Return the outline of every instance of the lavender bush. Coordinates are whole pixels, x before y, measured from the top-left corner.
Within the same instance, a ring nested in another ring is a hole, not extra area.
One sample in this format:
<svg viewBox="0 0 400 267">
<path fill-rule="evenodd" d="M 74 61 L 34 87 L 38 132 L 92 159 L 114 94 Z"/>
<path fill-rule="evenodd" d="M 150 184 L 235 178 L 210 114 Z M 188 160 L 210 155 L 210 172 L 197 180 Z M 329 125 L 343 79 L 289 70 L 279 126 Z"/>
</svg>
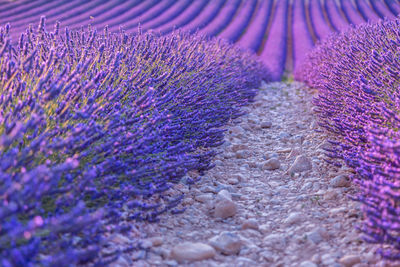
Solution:
<svg viewBox="0 0 400 267">
<path fill-rule="evenodd" d="M 333 36 L 321 44 L 309 55 L 308 60 L 300 71 L 296 73 L 297 78 L 320 90 L 315 102 L 321 119 L 320 124 L 328 130 L 336 134 L 338 140 L 332 140 L 333 148 L 328 150 L 328 156 L 334 159 L 340 159 L 355 170 L 354 181 L 360 188 L 360 192 L 352 198 L 363 203 L 365 221 L 360 228 L 365 234 L 365 241 L 382 244 L 378 252 L 384 257 L 390 259 L 400 259 L 400 230 L 399 226 L 400 210 L 399 202 L 400 190 L 399 134 L 400 124 L 400 93 L 399 89 L 400 81 L 399 49 L 400 39 L 400 20 L 382 21 L 376 24 L 367 24 L 353 28 L 342 34 Z M 331 163 L 340 166 L 340 161 L 332 159 Z"/>
<path fill-rule="evenodd" d="M 0 266 L 69 266 L 93 260 L 99 267 L 108 261 L 99 257 L 98 252 L 105 240 L 102 234 L 108 225 L 119 219 L 122 211 L 127 212 L 130 220 L 157 221 L 159 214 L 169 211 L 173 213 L 183 212 L 178 205 L 183 196 L 174 194 L 170 189 L 182 179 L 188 171 L 196 171 L 200 174 L 212 167 L 211 160 L 215 153 L 212 148 L 222 144 L 224 130 L 220 128 L 231 119 L 241 115 L 240 107 L 251 101 L 261 80 L 268 78 L 265 70 L 257 60 L 220 40 L 206 40 L 202 37 L 176 32 L 162 38 L 151 33 L 130 35 L 122 31 L 117 34 L 110 33 L 106 27 L 102 34 L 91 28 L 71 31 L 67 28 L 62 33 L 57 23 L 53 31 L 47 33 L 43 17 L 37 29 L 30 27 L 17 41 L 10 38 L 10 24 L 0 29 Z M 187 177 L 185 183 L 195 182 Z"/>
</svg>

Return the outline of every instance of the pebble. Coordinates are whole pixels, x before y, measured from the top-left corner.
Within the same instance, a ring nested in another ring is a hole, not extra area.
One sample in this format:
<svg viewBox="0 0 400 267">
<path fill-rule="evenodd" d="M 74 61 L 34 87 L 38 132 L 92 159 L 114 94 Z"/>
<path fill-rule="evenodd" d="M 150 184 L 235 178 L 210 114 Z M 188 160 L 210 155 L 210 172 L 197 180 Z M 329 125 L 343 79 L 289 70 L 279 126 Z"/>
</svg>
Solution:
<svg viewBox="0 0 400 267">
<path fill-rule="evenodd" d="M 121 244 L 126 244 L 131 242 L 130 239 L 121 234 L 116 234 L 110 241 L 116 244 L 123 245 Z"/>
<path fill-rule="evenodd" d="M 263 121 L 264 122 L 261 122 L 260 126 L 262 126 L 260 127 L 264 129 L 267 128 L 271 128 L 272 126 L 272 122 L 270 121 Z"/>
<path fill-rule="evenodd" d="M 203 194 L 197 195 L 195 196 L 195 200 L 202 203 L 205 203 L 212 200 L 213 199 L 213 195 L 210 193 L 206 193 L 208 194 Z"/>
<path fill-rule="evenodd" d="M 324 194 L 323 198 L 325 199 L 323 200 L 332 200 L 336 198 L 338 194 L 337 193 L 336 191 L 332 190 L 328 189 L 330 190 L 327 190 Z"/>
<path fill-rule="evenodd" d="M 304 214 L 299 212 L 294 212 L 290 214 L 289 215 L 285 220 L 284 223 L 288 225 L 291 225 L 296 223 L 302 221 L 303 217 L 304 219 Z"/>
<path fill-rule="evenodd" d="M 243 230 L 247 229 L 251 229 L 258 230 L 259 228 L 259 227 L 258 223 L 256 219 L 248 219 L 243 222 L 241 227 Z"/>
<path fill-rule="evenodd" d="M 248 151 L 240 150 L 235 153 L 237 154 L 235 154 L 237 159 L 244 159 L 249 157 L 249 153 Z"/>
<path fill-rule="evenodd" d="M 351 185 L 351 181 L 348 175 L 347 175 L 342 174 L 337 176 L 330 181 L 330 186 L 337 188 L 338 187 L 349 187 Z"/>
<path fill-rule="evenodd" d="M 220 235 L 212 237 L 209 241 L 209 244 L 214 247 L 218 252 L 219 250 L 222 254 L 229 255 L 238 254 L 240 251 L 242 246 L 242 242 L 240 238 L 236 234 L 229 232 L 225 231 L 220 234 Z"/>
<path fill-rule="evenodd" d="M 303 155 L 298 155 L 300 156 L 297 156 L 294 162 L 290 168 L 289 168 L 288 172 L 292 174 L 293 173 L 297 173 L 307 171 L 312 169 L 312 165 L 311 161 L 307 156 Z"/>
<path fill-rule="evenodd" d="M 153 237 L 146 239 L 151 242 L 152 246 L 154 246 L 154 247 L 162 245 L 164 240 L 162 236 L 157 236 Z"/>
<path fill-rule="evenodd" d="M 128 267 L 132 266 L 132 261 L 125 256 L 124 255 L 120 255 L 122 256 L 119 256 L 117 260 L 113 263 L 113 266 L 120 267 Z"/>
<path fill-rule="evenodd" d="M 307 239 L 311 241 L 315 244 L 318 244 L 323 241 L 323 239 L 318 231 L 313 231 L 306 234 Z"/>
<path fill-rule="evenodd" d="M 211 246 L 203 243 L 184 242 L 184 243 L 179 244 L 174 247 L 173 248 L 171 252 L 171 258 L 179 262 L 180 263 L 188 261 L 190 261 L 188 262 L 197 261 L 209 259 L 215 257 L 216 253 L 215 249 Z"/>
<path fill-rule="evenodd" d="M 230 193 L 226 190 L 221 190 L 218 194 L 216 198 L 215 208 L 214 212 L 214 216 L 218 218 L 225 219 L 233 216 L 236 214 L 237 210 L 236 204 L 233 202 Z"/>
<path fill-rule="evenodd" d="M 318 267 L 317 264 L 314 263 L 310 261 L 304 261 L 298 266 L 301 267 Z"/>
<path fill-rule="evenodd" d="M 232 197 L 229 191 L 225 189 L 223 189 L 219 191 L 216 197 L 216 201 L 224 200 L 225 199 L 232 200 Z"/>
<path fill-rule="evenodd" d="M 268 160 L 263 164 L 263 170 L 275 170 L 280 168 L 280 164 L 279 160 L 275 158 L 272 158 Z"/>
<path fill-rule="evenodd" d="M 286 237 L 281 234 L 270 234 L 263 239 L 263 246 L 267 246 L 269 248 L 273 248 L 281 250 L 283 250 L 285 249 L 286 241 Z"/>
<path fill-rule="evenodd" d="M 227 180 L 228 183 L 232 185 L 235 185 L 239 183 L 239 180 L 235 178 L 231 178 Z"/>
<path fill-rule="evenodd" d="M 340 263 L 346 267 L 351 267 L 358 263 L 362 262 L 361 261 L 360 257 L 357 255 L 346 255 L 339 259 L 339 263 Z"/>
</svg>

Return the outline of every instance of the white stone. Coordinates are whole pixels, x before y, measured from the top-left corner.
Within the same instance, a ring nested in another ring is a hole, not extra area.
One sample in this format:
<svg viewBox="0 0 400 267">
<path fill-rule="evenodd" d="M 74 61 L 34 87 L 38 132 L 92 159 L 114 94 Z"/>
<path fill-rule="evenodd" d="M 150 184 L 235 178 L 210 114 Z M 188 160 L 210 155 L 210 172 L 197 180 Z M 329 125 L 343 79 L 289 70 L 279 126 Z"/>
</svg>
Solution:
<svg viewBox="0 0 400 267">
<path fill-rule="evenodd" d="M 346 255 L 339 259 L 339 263 L 340 263 L 346 267 L 351 267 L 356 264 L 361 262 L 361 260 L 360 256 L 356 255 Z"/>
<path fill-rule="evenodd" d="M 347 175 L 342 174 L 337 176 L 330 181 L 330 186 L 335 187 L 349 187 L 351 185 L 351 181 L 348 175 Z"/>
<path fill-rule="evenodd" d="M 216 253 L 215 249 L 211 246 L 206 244 L 200 243 L 185 242 L 180 244 L 179 244 L 174 247 L 173 248 L 171 252 L 171 258 L 181 263 L 183 262 L 190 261 L 188 262 L 194 261 L 198 261 L 213 258 L 216 254 Z"/>
<path fill-rule="evenodd" d="M 268 160 L 263 164 L 263 169 L 266 170 L 275 170 L 280 168 L 280 164 L 279 160 L 275 158 L 272 158 Z"/>
<path fill-rule="evenodd" d="M 235 185 L 239 183 L 238 179 L 234 178 L 231 178 L 227 180 L 228 183 L 232 185 Z"/>
<path fill-rule="evenodd" d="M 285 249 L 286 243 L 286 237 L 281 234 L 273 234 L 266 236 L 263 240 L 263 245 L 269 248 L 274 248 L 278 250 L 282 250 Z"/>
<path fill-rule="evenodd" d="M 214 216 L 218 218 L 225 219 L 229 217 L 231 217 L 235 215 L 237 211 L 237 208 L 235 204 L 232 200 L 228 199 L 224 198 L 226 199 L 219 200 L 215 205 Z"/>
<path fill-rule="evenodd" d="M 262 123 L 261 121 L 260 127 L 265 129 L 266 128 L 271 128 L 272 126 L 272 122 L 268 121 L 263 121 Z"/>
<path fill-rule="evenodd" d="M 297 156 L 293 164 L 289 169 L 288 172 L 292 174 L 295 173 L 297 173 L 307 171 L 312 169 L 312 165 L 311 161 L 307 156 L 303 155 L 298 155 L 300 156 Z"/>
<path fill-rule="evenodd" d="M 229 232 L 222 232 L 220 235 L 212 237 L 209 241 L 210 245 L 214 247 L 218 252 L 219 250 L 222 254 L 229 255 L 238 254 L 240 251 L 242 246 L 242 242 L 240 238 L 236 234 Z"/>
<path fill-rule="evenodd" d="M 244 221 L 241 227 L 243 229 L 251 229 L 258 230 L 259 228 L 258 223 L 256 219 L 249 219 Z"/>
<path fill-rule="evenodd" d="M 314 263 L 310 261 L 304 261 L 298 266 L 301 267 L 318 267 L 317 264 Z"/>
<path fill-rule="evenodd" d="M 205 203 L 212 200 L 213 199 L 213 195 L 210 193 L 206 193 L 208 194 L 203 194 L 197 195 L 195 196 L 195 200 L 202 203 Z"/>
<path fill-rule="evenodd" d="M 221 200 L 226 199 L 232 200 L 232 197 L 229 191 L 225 189 L 223 189 L 219 191 L 216 198 L 217 201 Z"/>
<path fill-rule="evenodd" d="M 294 224 L 298 222 L 302 221 L 303 217 L 304 219 L 304 214 L 303 214 L 299 212 L 293 212 L 284 220 L 285 224 L 290 225 Z"/>
</svg>

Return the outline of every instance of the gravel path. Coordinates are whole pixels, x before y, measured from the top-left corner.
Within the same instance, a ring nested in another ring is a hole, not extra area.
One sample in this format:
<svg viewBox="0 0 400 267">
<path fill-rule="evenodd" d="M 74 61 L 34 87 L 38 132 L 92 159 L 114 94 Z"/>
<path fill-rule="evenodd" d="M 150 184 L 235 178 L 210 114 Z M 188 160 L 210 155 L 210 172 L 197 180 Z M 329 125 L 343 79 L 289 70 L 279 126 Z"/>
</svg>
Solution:
<svg viewBox="0 0 400 267">
<path fill-rule="evenodd" d="M 183 183 L 177 189 L 187 194 L 183 204 L 187 209 L 182 215 L 162 215 L 160 224 L 139 224 L 136 236 L 144 237 L 142 245 L 146 250 L 121 257 L 114 266 L 296 266 L 305 267 L 328 266 L 388 266 L 373 255 L 374 247 L 361 241 L 361 235 L 354 227 L 362 218 L 358 203 L 350 201 L 346 194 L 353 194 L 356 189 L 348 180 L 349 169 L 333 167 L 324 162 L 324 146 L 329 146 L 328 137 L 316 124 L 311 104 L 313 92 L 299 83 L 273 83 L 263 85 L 254 103 L 246 108 L 248 114 L 232 122 L 226 135 L 226 143 L 219 149 L 222 153 L 215 158 L 216 167 L 211 170 L 196 184 L 189 191 Z"/>
</svg>

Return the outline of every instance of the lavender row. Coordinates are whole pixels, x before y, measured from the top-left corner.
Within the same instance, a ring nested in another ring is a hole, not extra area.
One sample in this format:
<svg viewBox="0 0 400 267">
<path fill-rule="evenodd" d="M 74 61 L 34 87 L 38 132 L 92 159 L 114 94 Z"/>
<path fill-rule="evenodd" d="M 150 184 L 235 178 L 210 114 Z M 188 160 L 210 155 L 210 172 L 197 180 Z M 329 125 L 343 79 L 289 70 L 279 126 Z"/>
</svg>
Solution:
<svg viewBox="0 0 400 267">
<path fill-rule="evenodd" d="M 225 4 L 226 0 L 218 0 L 216 1 L 210 1 L 201 13 L 191 21 L 187 24 L 182 27 L 181 29 L 185 31 L 188 31 L 192 33 L 202 29 L 212 21 L 217 15 L 223 7 L 224 3 Z"/>
<path fill-rule="evenodd" d="M 303 62 L 306 55 L 313 47 L 314 45 L 311 34 L 308 28 L 306 19 L 305 8 L 305 0 L 300 0 L 294 2 L 292 14 L 292 34 L 293 40 L 292 38 L 293 59 L 294 71 L 296 71 L 299 65 Z"/>
<path fill-rule="evenodd" d="M 370 2 L 373 8 L 380 18 L 385 18 L 394 19 L 395 17 L 395 16 L 385 4 L 385 3 L 379 0 L 370 0 Z"/>
<path fill-rule="evenodd" d="M 342 9 L 350 23 L 354 25 L 357 25 L 365 22 L 364 18 L 361 15 L 357 10 L 355 6 L 350 2 L 352 1 L 342 0 L 341 1 Z"/>
<path fill-rule="evenodd" d="M 346 20 L 340 13 L 338 6 L 336 4 L 335 0 L 326 0 L 325 3 L 325 9 L 328 17 L 332 25 L 336 30 L 337 31 L 342 31 L 346 29 L 349 25 L 349 24 Z"/>
<path fill-rule="evenodd" d="M 232 20 L 240 5 L 241 1 L 242 0 L 230 0 L 232 1 L 227 1 L 224 6 L 221 10 L 216 18 L 210 23 L 205 27 L 199 31 L 199 34 L 203 34 L 209 36 L 215 36 L 219 34 Z"/>
<path fill-rule="evenodd" d="M 309 3 L 309 11 L 311 24 L 313 28 L 314 32 L 316 36 L 319 40 L 325 39 L 333 30 L 327 20 L 325 19 L 322 8 L 321 3 L 319 0 L 310 0 Z"/>
<path fill-rule="evenodd" d="M 0 266 L 72 266 L 90 261 L 96 266 L 104 266 L 118 256 L 121 250 L 107 256 L 99 254 L 100 248 L 108 242 L 104 235 L 112 222 L 120 221 L 123 213 L 125 220 L 157 221 L 159 215 L 166 212 L 179 213 L 183 211 L 178 205 L 183 196 L 172 190 L 176 183 L 195 183 L 193 179 L 185 175 L 192 170 L 201 175 L 212 166 L 211 160 L 215 154 L 213 148 L 223 143 L 223 126 L 231 119 L 242 115 L 240 107 L 252 100 L 262 79 L 269 79 L 262 64 L 249 55 L 220 40 L 210 40 L 177 32 L 164 37 L 137 32 L 134 36 L 125 33 L 111 34 L 106 27 L 103 33 L 98 33 L 90 27 L 86 30 L 61 32 L 57 24 L 53 32 L 46 32 L 43 18 L 37 30 L 30 26 L 15 47 L 9 40 L 9 24 L 0 30 L 0 177 Z M 127 231 L 130 226 L 126 224 L 111 231 Z"/>
<path fill-rule="evenodd" d="M 240 39 L 237 44 L 238 45 L 243 48 L 249 50 L 256 52 L 259 50 L 264 38 L 266 34 L 266 30 L 271 16 L 271 11 L 273 7 L 273 0 L 259 0 L 259 5 L 256 9 L 256 15 L 255 13 L 254 18 L 250 23 L 250 24 Z"/>
<path fill-rule="evenodd" d="M 228 40 L 233 43 L 237 41 L 243 33 L 244 31 L 247 27 L 250 21 L 255 10 L 257 4 L 257 0 L 252 0 L 250 1 L 244 1 L 243 0 L 242 5 L 239 9 L 232 22 L 223 30 L 221 34 L 218 35 L 218 37 Z"/>
<path fill-rule="evenodd" d="M 207 5 L 209 2 L 206 0 L 198 0 L 200 1 L 195 1 L 192 5 L 183 12 L 181 16 L 179 16 L 156 29 L 162 34 L 167 34 L 171 32 L 175 29 L 178 29 L 183 27 L 196 18 L 203 10 Z"/>
<path fill-rule="evenodd" d="M 314 50 L 309 56 L 302 69 L 296 73 L 296 78 L 302 80 L 320 91 L 315 101 L 320 118 L 320 125 L 336 135 L 336 140 L 332 140 L 332 148 L 327 150 L 328 162 L 338 166 L 344 163 L 355 170 L 353 180 L 360 188 L 360 192 L 351 197 L 362 203 L 364 214 L 364 223 L 358 228 L 364 232 L 364 238 L 367 242 L 382 244 L 378 251 L 383 257 L 394 260 L 400 259 L 400 241 L 398 237 L 400 233 L 399 223 L 400 211 L 398 200 L 400 193 L 400 152 L 399 148 L 400 110 L 400 76 L 399 53 L 398 48 L 400 44 L 400 20 L 396 19 L 392 21 L 387 20 L 374 24 L 367 24 L 353 28 L 346 32 L 329 38 Z"/>
<path fill-rule="evenodd" d="M 268 37 L 263 48 L 263 50 L 260 56 L 263 61 L 269 70 L 271 74 L 271 78 L 274 80 L 279 80 L 283 73 L 285 68 L 286 59 L 287 53 L 286 53 L 288 42 L 287 44 L 288 26 L 288 16 L 289 0 L 283 0 L 277 2 L 273 18 L 272 17 L 271 27 L 268 33 Z"/>
<path fill-rule="evenodd" d="M 362 15 L 366 21 L 376 22 L 376 21 L 380 19 L 380 18 L 376 12 L 370 8 L 370 7 L 366 1 L 362 0 L 356 0 L 356 4 L 359 11 Z"/>
</svg>

